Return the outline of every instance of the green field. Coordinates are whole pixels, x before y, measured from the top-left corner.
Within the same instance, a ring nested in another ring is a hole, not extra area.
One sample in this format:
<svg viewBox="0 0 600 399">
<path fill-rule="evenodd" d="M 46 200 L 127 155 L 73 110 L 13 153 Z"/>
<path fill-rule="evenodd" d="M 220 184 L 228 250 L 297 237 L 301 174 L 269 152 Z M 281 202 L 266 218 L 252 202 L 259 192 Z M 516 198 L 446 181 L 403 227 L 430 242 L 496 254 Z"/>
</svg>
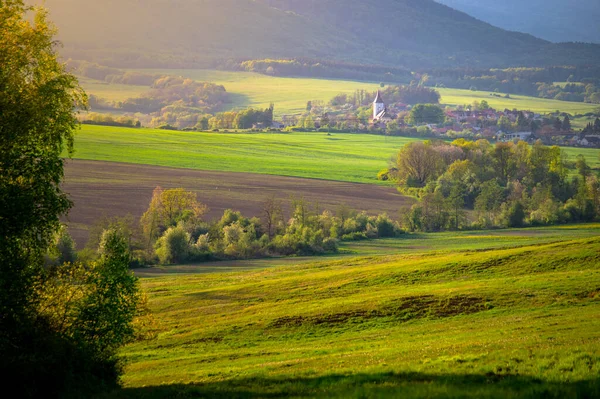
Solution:
<svg viewBox="0 0 600 399">
<path fill-rule="evenodd" d="M 88 95 L 93 95 L 111 101 L 123 101 L 129 98 L 137 97 L 149 90 L 149 87 L 132 85 L 118 84 L 110 84 L 106 82 L 83 77 L 78 77 L 80 83 Z"/>
<path fill-rule="evenodd" d="M 84 125 L 77 134 L 74 158 L 83 159 L 122 162 L 193 169 L 256 173 L 364 183 L 377 183 L 376 176 L 378 171 L 388 166 L 389 161 L 405 143 L 415 140 L 410 138 L 360 134 L 335 134 L 328 136 L 324 133 L 267 133 L 253 134 L 181 132 L 152 129 L 133 129 Z M 600 167 L 600 149 L 564 148 L 570 159 L 582 153 L 593 168 Z"/>
<path fill-rule="evenodd" d="M 77 135 L 75 158 L 94 160 L 114 161 L 193 169 L 256 173 L 315 178 L 340 181 L 374 183 L 378 171 L 386 167 L 390 158 L 403 145 L 412 140 L 408 138 L 353 134 L 335 134 L 329 137 L 325 133 L 253 134 L 179 132 L 148 129 L 133 129 L 92 126 L 84 125 Z"/>
<path fill-rule="evenodd" d="M 385 241 L 385 245 L 421 247 L 404 253 L 316 260 L 312 263 L 226 274 L 171 274 L 169 269 L 142 281 L 154 313 L 157 336 L 152 340 L 133 343 L 121 351 L 127 363 L 123 380 L 125 388 L 108 397 L 272 397 L 276 396 L 309 397 L 470 397 L 474 398 L 535 397 L 570 398 L 597 397 L 600 392 L 600 252 L 599 225 L 477 233 L 456 237 L 453 244 L 438 246 L 441 241 L 451 242 L 450 235 L 432 235 Z M 499 241 L 512 248 L 496 249 Z"/>
<path fill-rule="evenodd" d="M 516 95 L 511 94 L 509 99 L 491 96 L 491 92 L 440 88 L 439 91 L 442 96 L 441 103 L 448 105 L 466 105 L 478 101 L 486 100 L 492 108 L 501 110 L 510 109 L 527 110 L 544 114 L 551 113 L 557 111 L 573 114 L 584 114 L 590 112 L 597 112 L 600 107 L 598 104 L 591 104 L 574 102 L 560 101 L 556 100 Z"/>
<path fill-rule="evenodd" d="M 305 110 L 307 101 L 318 100 L 327 102 L 338 93 L 352 93 L 358 89 L 373 91 L 380 87 L 377 83 L 321 79 L 272 77 L 256 73 L 207 70 L 188 70 L 164 69 L 166 70 L 139 70 L 145 72 L 172 75 L 179 75 L 199 81 L 206 81 L 224 85 L 232 97 L 231 108 L 267 107 L 272 101 L 275 105 L 275 114 L 279 116 L 286 114 L 299 114 Z M 442 95 L 441 104 L 453 106 L 470 104 L 474 101 L 486 100 L 493 107 L 498 109 L 513 108 L 543 113 L 553 112 L 557 110 L 574 114 L 590 112 L 598 109 L 598 105 L 568 102 L 515 95 L 508 99 L 494 97 L 488 92 L 453 89 L 438 89 Z M 138 86 L 131 86 L 130 93 L 125 85 L 108 85 L 86 79 L 81 82 L 88 93 L 115 100 L 122 100 L 145 89 Z"/>
</svg>

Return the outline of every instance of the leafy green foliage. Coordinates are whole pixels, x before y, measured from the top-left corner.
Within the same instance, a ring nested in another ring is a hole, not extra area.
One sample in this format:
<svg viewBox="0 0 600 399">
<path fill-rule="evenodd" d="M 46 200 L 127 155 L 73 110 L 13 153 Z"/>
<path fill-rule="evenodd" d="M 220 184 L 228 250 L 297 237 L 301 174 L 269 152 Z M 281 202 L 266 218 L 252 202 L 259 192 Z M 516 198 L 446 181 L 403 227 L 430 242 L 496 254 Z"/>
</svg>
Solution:
<svg viewBox="0 0 600 399">
<path fill-rule="evenodd" d="M 431 104 L 417 104 L 412 108 L 408 119 L 409 123 L 416 125 L 425 124 L 436 124 L 443 123 L 445 119 L 444 111 L 438 106 Z"/>
<path fill-rule="evenodd" d="M 264 205 L 262 218 L 246 218 L 239 211 L 225 210 L 220 220 L 212 224 L 204 224 L 199 229 L 197 224 L 180 220 L 176 225 L 172 224 L 160 237 L 153 239 L 155 252 L 161 264 L 180 264 L 192 261 L 202 261 L 214 259 L 248 259 L 274 256 L 305 255 L 314 255 L 329 252 L 337 252 L 339 240 L 347 241 L 374 238 L 394 237 L 403 233 L 399 226 L 385 214 L 370 216 L 340 207 L 337 216 L 326 210 L 319 214 L 316 206 L 308 203 L 304 199 L 293 200 L 291 205 L 292 215 L 288 222 L 284 220 L 280 203 L 271 198 Z M 151 203 L 150 208 L 141 220 L 142 225 L 148 226 L 149 217 L 155 204 L 156 195 Z M 191 212 L 192 204 L 182 206 L 183 213 Z"/>
<path fill-rule="evenodd" d="M 566 156 L 559 147 L 547 147 L 538 141 L 531 147 L 523 141 L 516 144 L 497 142 L 494 146 L 482 139 L 476 142 L 459 139 L 450 144 L 443 142 L 408 143 L 402 148 L 397 156 L 395 176 L 403 191 L 419 195 L 422 200 L 404 215 L 404 226 L 410 230 L 437 231 L 447 229 L 457 229 L 468 226 L 464 208 L 474 208 L 478 213 L 478 220 L 471 227 L 489 227 L 493 226 L 520 227 L 526 223 L 534 225 L 596 220 L 600 215 L 600 203 L 598 199 L 597 178 L 586 173 L 585 160 L 579 159 L 579 169 L 584 172 L 581 179 L 568 180 Z"/>
<path fill-rule="evenodd" d="M 73 336 L 77 342 L 84 343 L 84 347 L 91 352 L 94 358 L 113 361 L 117 349 L 124 344 L 134 336 L 133 320 L 137 314 L 141 298 L 137 280 L 129 270 L 130 254 L 127 240 L 122 233 L 117 230 L 107 230 L 103 233 L 99 249 L 100 258 L 92 267 L 86 280 L 89 290 L 82 301 L 76 306 L 78 315 L 76 320 L 73 324 L 74 329 Z"/>
<path fill-rule="evenodd" d="M 70 209 L 71 203 L 61 189 L 63 174 L 62 151 L 73 152 L 73 134 L 77 124 L 74 109 L 85 105 L 86 98 L 75 77 L 65 72 L 55 53 L 54 28 L 46 21 L 46 11 L 34 11 L 18 0 L 8 0 L 0 3 L 0 131 L 3 140 L 0 149 L 0 300 L 0 372 L 10 384 L 11 391 L 22 397 L 38 397 L 85 396 L 94 391 L 116 385 L 119 373 L 115 351 L 132 332 L 131 323 L 136 312 L 138 287 L 135 280 L 128 272 L 129 256 L 122 238 L 106 233 L 103 242 L 103 254 L 98 262 L 87 267 L 73 263 L 57 264 L 74 261 L 74 245 L 58 219 Z M 50 256 L 56 267 L 44 268 L 44 256 L 47 252 Z M 34 12 L 32 21 L 28 12 Z"/>
<path fill-rule="evenodd" d="M 34 395 L 52 371 L 44 369 L 53 362 L 45 363 L 44 355 L 35 348 L 36 343 L 47 350 L 51 346 L 44 336 L 48 330 L 37 318 L 36 310 L 39 299 L 33 284 L 43 273 L 43 257 L 60 226 L 59 217 L 67 212 L 71 204 L 60 188 L 63 171 L 62 150 L 73 151 L 73 132 L 77 124 L 72 107 L 85 102 L 85 97 L 73 76 L 65 73 L 64 68 L 56 59 L 53 41 L 54 29 L 47 23 L 45 11 L 37 11 L 32 23 L 25 21 L 25 15 L 30 9 L 17 0 L 8 0 L 0 4 L 0 104 L 0 133 L 2 140 L 0 151 L 0 329 L 1 374 L 21 390 L 30 385 L 24 392 Z M 17 372 L 30 367 L 39 372 L 38 378 L 28 381 Z"/>
</svg>

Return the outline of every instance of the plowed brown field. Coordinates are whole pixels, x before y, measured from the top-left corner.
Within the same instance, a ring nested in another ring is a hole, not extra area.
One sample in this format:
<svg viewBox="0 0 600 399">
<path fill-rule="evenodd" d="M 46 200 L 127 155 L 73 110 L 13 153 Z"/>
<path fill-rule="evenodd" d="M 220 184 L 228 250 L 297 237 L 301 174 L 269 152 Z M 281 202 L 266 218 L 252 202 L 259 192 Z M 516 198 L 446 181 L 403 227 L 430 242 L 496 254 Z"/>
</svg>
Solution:
<svg viewBox="0 0 600 399">
<path fill-rule="evenodd" d="M 319 205 L 320 210 L 329 209 L 333 211 L 343 204 L 353 209 L 374 214 L 386 212 L 393 218 L 397 218 L 400 209 L 413 203 L 412 199 L 401 195 L 393 187 L 256 174 L 190 170 L 120 163 L 74 160 L 67 160 L 65 168 L 65 178 L 63 187 L 75 204 L 67 219 L 71 233 L 80 248 L 86 243 L 90 226 L 103 216 L 123 216 L 130 214 L 139 219 L 147 208 L 155 187 L 170 188 L 182 188 L 196 192 L 200 201 L 208 205 L 210 210 L 207 217 L 211 219 L 219 218 L 225 209 L 235 209 L 247 216 L 260 216 L 262 207 L 266 199 L 274 196 L 288 205 L 292 197 L 301 198 Z"/>
</svg>

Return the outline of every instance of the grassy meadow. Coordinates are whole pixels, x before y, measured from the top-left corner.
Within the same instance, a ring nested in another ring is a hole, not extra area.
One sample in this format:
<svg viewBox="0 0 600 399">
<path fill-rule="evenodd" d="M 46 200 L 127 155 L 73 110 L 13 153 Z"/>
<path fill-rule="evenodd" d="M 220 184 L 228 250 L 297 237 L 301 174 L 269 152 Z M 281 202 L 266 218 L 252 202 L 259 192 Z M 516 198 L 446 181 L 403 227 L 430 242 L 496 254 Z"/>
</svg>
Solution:
<svg viewBox="0 0 600 399">
<path fill-rule="evenodd" d="M 88 95 L 93 95 L 111 101 L 123 101 L 129 98 L 137 97 L 149 90 L 149 87 L 133 85 L 107 83 L 107 82 L 84 77 L 78 77 L 80 83 Z"/>
<path fill-rule="evenodd" d="M 74 158 L 78 159 L 108 161 L 205 170 L 254 173 L 311 178 L 362 183 L 377 183 L 376 176 L 379 171 L 388 166 L 389 161 L 403 145 L 416 139 L 362 134 L 335 134 L 328 136 L 324 133 L 260 133 L 254 134 L 182 132 L 153 129 L 135 129 L 84 125 L 77 134 Z M 600 149 L 565 148 L 566 153 L 571 160 L 578 154 L 583 154 L 592 168 L 600 168 Z"/>
<path fill-rule="evenodd" d="M 600 317 L 600 225 L 575 225 L 551 228 L 457 234 L 453 242 L 449 234 L 385 240 L 383 245 L 399 248 L 406 244 L 411 250 L 370 255 L 367 248 L 353 248 L 357 256 L 318 259 L 293 265 L 231 273 L 183 274 L 181 269 L 165 270 L 141 281 L 154 314 L 156 338 L 133 343 L 121 351 L 127 363 L 123 380 L 125 388 L 107 397 L 161 398 L 166 397 L 331 397 L 470 397 L 474 398 L 535 397 L 567 398 L 596 397 L 600 392 Z"/>
<path fill-rule="evenodd" d="M 279 77 L 273 77 L 255 73 L 218 71 L 212 70 L 174 69 L 156 70 L 139 70 L 141 71 L 160 74 L 183 76 L 194 80 L 211 82 L 223 85 L 232 97 L 231 108 L 240 109 L 249 107 L 264 108 L 274 102 L 276 116 L 298 114 L 305 111 L 307 101 L 318 100 L 327 102 L 338 93 L 351 93 L 359 89 L 373 91 L 379 88 L 379 83 L 323 79 Z M 495 109 L 514 108 L 542 113 L 553 112 L 557 110 L 574 114 L 590 112 L 598 109 L 599 105 L 569 102 L 514 95 L 509 99 L 493 97 L 490 92 L 441 88 L 440 92 L 442 105 L 454 106 L 471 104 L 475 101 L 485 100 Z M 111 85 L 85 78 L 81 82 L 88 93 L 114 100 L 123 100 L 149 89 L 138 86 Z"/>
</svg>

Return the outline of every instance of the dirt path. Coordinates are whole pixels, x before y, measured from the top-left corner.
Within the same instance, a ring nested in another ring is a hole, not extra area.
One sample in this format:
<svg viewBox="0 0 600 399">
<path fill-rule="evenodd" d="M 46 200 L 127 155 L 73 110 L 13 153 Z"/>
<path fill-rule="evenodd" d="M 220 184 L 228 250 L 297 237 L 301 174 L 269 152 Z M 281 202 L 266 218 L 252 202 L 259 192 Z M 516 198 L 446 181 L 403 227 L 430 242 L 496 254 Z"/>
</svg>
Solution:
<svg viewBox="0 0 600 399">
<path fill-rule="evenodd" d="M 318 202 L 320 209 L 334 210 L 342 203 L 353 209 L 366 211 L 373 214 L 386 212 L 396 219 L 400 208 L 412 204 L 413 200 L 401 195 L 392 187 L 384 187 L 375 185 L 242 173 L 203 171 L 118 163 L 76 160 L 66 161 L 64 188 L 75 204 L 68 218 L 71 233 L 81 249 L 88 237 L 88 227 L 103 216 L 123 216 L 130 214 L 139 219 L 147 208 L 154 188 L 158 186 L 165 188 L 184 188 L 198 193 L 198 199 L 210 208 L 208 219 L 219 218 L 225 209 L 235 209 L 247 216 L 259 216 L 265 199 L 275 196 L 288 205 L 290 197 L 303 198 L 310 202 Z"/>
</svg>

